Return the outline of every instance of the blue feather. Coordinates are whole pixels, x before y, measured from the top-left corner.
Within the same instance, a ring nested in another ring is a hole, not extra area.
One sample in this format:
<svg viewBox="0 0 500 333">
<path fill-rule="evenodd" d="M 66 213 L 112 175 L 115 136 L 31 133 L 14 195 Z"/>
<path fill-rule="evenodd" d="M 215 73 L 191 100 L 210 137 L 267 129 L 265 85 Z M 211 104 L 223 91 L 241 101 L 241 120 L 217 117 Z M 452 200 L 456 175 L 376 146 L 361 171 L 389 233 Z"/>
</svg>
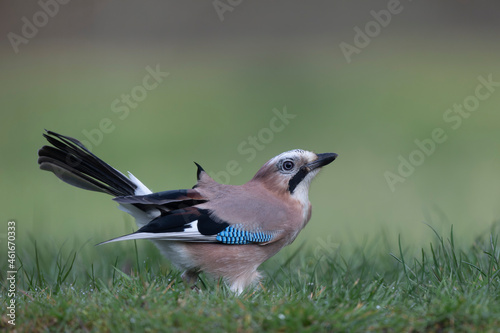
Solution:
<svg viewBox="0 0 500 333">
<path fill-rule="evenodd" d="M 260 228 L 253 231 L 244 230 L 241 225 L 233 225 L 226 228 L 220 232 L 216 236 L 216 240 L 222 243 L 226 244 L 241 245 L 253 243 L 257 243 L 268 242 L 272 240 L 275 234 L 271 232 L 262 231 Z"/>
</svg>

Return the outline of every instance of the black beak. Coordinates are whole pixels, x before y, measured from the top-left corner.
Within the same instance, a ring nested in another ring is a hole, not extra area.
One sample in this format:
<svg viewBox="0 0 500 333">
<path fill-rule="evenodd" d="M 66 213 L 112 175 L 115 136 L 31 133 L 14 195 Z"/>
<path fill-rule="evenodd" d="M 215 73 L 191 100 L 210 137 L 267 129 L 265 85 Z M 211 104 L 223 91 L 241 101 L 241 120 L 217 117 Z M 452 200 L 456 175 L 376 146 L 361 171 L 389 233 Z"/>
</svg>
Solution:
<svg viewBox="0 0 500 333">
<path fill-rule="evenodd" d="M 317 154 L 317 159 L 313 162 L 306 164 L 310 171 L 327 165 L 334 161 L 337 158 L 338 154 L 334 153 L 324 153 L 320 154 Z"/>
</svg>

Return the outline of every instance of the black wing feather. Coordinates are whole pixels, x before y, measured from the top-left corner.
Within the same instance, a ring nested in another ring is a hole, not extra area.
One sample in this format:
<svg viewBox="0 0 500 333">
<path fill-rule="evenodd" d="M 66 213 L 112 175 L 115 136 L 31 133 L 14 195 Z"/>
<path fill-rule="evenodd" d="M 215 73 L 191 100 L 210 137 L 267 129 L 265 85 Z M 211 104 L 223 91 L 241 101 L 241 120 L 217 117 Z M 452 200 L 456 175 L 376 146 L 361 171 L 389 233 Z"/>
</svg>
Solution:
<svg viewBox="0 0 500 333">
<path fill-rule="evenodd" d="M 152 206 L 169 211 L 173 211 L 193 206 L 207 202 L 207 201 L 198 191 L 191 189 L 182 189 L 178 190 L 175 190 L 159 192 L 146 195 L 132 195 L 119 197 L 112 199 L 121 204 L 139 204 L 148 206 Z"/>
<path fill-rule="evenodd" d="M 229 224 L 217 218 L 211 214 L 209 210 L 192 207 L 186 209 L 181 209 L 170 212 L 153 220 L 135 232 L 138 233 L 144 232 L 153 233 L 180 232 L 191 227 L 190 223 L 196 220 L 198 221 L 198 231 L 203 235 L 214 235 L 220 232 L 229 226 Z"/>
</svg>

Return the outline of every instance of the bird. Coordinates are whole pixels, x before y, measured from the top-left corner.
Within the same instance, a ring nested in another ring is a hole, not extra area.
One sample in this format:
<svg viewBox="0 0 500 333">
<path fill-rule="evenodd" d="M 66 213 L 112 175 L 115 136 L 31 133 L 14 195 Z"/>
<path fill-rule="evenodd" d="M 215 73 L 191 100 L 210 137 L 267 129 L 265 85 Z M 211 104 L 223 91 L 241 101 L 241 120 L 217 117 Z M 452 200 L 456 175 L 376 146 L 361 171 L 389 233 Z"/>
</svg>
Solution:
<svg viewBox="0 0 500 333">
<path fill-rule="evenodd" d="M 52 172 L 63 181 L 79 188 L 109 194 L 119 204 L 118 208 L 134 217 L 138 228 L 135 232 L 105 241 L 97 245 L 119 241 L 143 239 L 151 240 L 171 263 L 182 272 L 181 277 L 188 285 L 195 286 L 200 271 L 216 278 L 222 278 L 234 293 L 239 294 L 258 283 L 262 277 L 258 267 L 286 246 L 292 243 L 311 218 L 311 205 L 308 195 L 311 182 L 321 169 L 335 160 L 338 155 L 334 153 L 316 153 L 300 149 L 286 151 L 272 158 L 262 166 L 251 180 L 241 185 L 218 184 L 197 162 L 197 181 L 193 188 L 163 191 L 154 193 L 129 171 L 127 176 L 105 162 L 95 155 L 77 139 L 47 130 L 43 135 L 50 145 L 44 145 L 38 152 L 38 162 L 40 169 Z"/>
</svg>

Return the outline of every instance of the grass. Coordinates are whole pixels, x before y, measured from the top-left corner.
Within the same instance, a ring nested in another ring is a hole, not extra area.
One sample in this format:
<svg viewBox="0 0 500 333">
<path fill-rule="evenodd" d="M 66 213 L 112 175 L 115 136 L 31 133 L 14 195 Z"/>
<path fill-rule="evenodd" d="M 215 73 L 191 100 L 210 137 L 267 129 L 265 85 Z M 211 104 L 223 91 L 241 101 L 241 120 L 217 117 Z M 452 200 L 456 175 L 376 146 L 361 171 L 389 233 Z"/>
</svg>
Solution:
<svg viewBox="0 0 500 333">
<path fill-rule="evenodd" d="M 266 275 L 259 286 L 238 296 L 233 295 L 223 283 L 203 276 L 198 285 L 202 292 L 194 291 L 184 285 L 177 271 L 170 269 L 152 246 L 135 243 L 130 254 L 117 247 L 103 247 L 97 259 L 88 257 L 88 244 L 84 244 L 77 250 L 46 244 L 33 243 L 32 249 L 18 256 L 16 329 L 20 332 L 64 332 L 165 331 L 172 332 L 205 331 L 258 332 L 264 331 L 391 332 L 498 332 L 500 325 L 500 254 L 497 229 L 476 239 L 473 244 L 465 247 L 456 244 L 453 227 L 447 238 L 436 233 L 435 240 L 413 257 L 400 239 L 396 253 L 379 253 L 368 248 L 355 248 L 347 254 L 341 247 L 331 252 L 299 247 L 293 252 L 264 264 L 262 268 Z M 2 308 L 6 307 L 9 300 L 4 285 L 2 289 Z M 8 318 L 3 316 L 0 323 L 0 328 L 9 328 Z"/>
</svg>

